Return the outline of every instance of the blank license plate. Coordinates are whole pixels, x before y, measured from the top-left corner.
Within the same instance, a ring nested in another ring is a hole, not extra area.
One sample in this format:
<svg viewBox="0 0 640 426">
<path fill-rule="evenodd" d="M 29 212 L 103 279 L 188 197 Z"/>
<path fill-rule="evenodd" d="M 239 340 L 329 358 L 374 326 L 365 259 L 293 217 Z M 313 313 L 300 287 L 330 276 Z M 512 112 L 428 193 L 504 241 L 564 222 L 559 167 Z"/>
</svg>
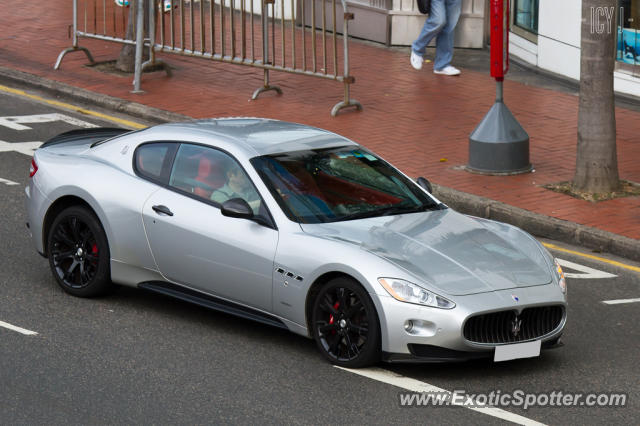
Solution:
<svg viewBox="0 0 640 426">
<path fill-rule="evenodd" d="M 541 347 L 541 341 L 536 341 L 514 344 L 499 346 L 495 347 L 494 362 L 506 361 L 515 359 L 535 357 L 539 356 Z"/>
</svg>

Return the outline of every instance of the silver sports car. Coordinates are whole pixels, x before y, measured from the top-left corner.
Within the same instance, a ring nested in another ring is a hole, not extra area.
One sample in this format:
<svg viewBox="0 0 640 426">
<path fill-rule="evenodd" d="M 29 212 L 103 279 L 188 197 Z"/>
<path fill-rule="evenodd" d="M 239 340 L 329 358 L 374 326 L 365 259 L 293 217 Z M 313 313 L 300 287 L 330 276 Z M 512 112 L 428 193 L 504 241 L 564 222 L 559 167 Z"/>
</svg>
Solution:
<svg viewBox="0 0 640 426">
<path fill-rule="evenodd" d="M 334 133 L 298 124 L 265 119 L 243 118 L 209 120 L 161 125 L 134 132 L 107 128 L 71 131 L 53 138 L 40 147 L 32 160 L 26 202 L 30 231 L 37 251 L 48 258 L 53 276 L 68 294 L 85 297 L 108 293 L 116 283 L 156 292 L 282 328 L 314 339 L 321 353 L 332 363 L 353 368 L 379 361 L 446 361 L 490 357 L 497 361 L 539 355 L 541 348 L 557 346 L 566 321 L 566 283 L 560 266 L 541 244 L 517 227 L 456 213 L 433 196 L 427 179 L 412 180 L 367 149 Z"/>
</svg>

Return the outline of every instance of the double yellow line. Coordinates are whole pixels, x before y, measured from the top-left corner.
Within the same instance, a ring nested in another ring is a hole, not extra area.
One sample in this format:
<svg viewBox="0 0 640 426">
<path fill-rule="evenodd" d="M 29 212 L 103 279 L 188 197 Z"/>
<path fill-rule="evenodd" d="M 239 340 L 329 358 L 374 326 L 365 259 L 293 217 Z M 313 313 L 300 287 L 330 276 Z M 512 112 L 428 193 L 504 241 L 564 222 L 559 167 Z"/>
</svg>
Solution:
<svg viewBox="0 0 640 426">
<path fill-rule="evenodd" d="M 125 127 L 133 129 L 142 129 L 148 126 L 132 121 L 123 119 L 87 109 L 63 102 L 57 101 L 58 100 L 47 99 L 37 95 L 30 94 L 22 90 L 11 88 L 6 86 L 0 85 L 0 92 L 2 92 L 20 96 L 60 108 L 76 112 L 108 121 L 119 124 Z"/>
<path fill-rule="evenodd" d="M 617 261 L 611 260 L 601 257 L 588 254 L 568 249 L 563 248 L 550 243 L 541 243 L 547 248 L 556 251 L 558 251 L 594 260 L 605 263 L 622 268 L 637 272 L 640 272 L 640 267 L 625 264 Z"/>
</svg>

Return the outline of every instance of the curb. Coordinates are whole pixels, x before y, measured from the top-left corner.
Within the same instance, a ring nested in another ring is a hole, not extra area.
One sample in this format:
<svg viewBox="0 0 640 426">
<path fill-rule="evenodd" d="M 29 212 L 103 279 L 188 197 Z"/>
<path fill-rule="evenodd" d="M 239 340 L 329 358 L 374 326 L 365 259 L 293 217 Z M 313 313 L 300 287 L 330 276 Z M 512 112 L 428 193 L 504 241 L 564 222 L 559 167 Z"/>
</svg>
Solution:
<svg viewBox="0 0 640 426">
<path fill-rule="evenodd" d="M 605 252 L 640 262 L 640 240 L 630 238 L 602 230 L 536 213 L 497 201 L 460 191 L 433 183 L 434 195 L 447 205 L 462 213 L 512 224 L 538 237 L 548 238 L 570 244 L 583 246 L 599 252 Z M 192 117 L 97 93 L 27 73 L 0 66 L 0 79 L 22 86 L 38 89 L 54 96 L 76 101 L 91 103 L 100 107 L 137 117 L 146 121 L 159 124 L 164 122 L 193 120 Z"/>
<path fill-rule="evenodd" d="M 35 75 L 20 71 L 0 66 L 0 81 L 9 81 L 20 86 L 24 86 L 34 89 L 40 90 L 55 97 L 68 99 L 73 101 L 90 103 L 97 106 L 113 111 L 137 117 L 151 123 L 156 124 L 167 122 L 184 121 L 193 120 L 193 118 L 188 116 L 151 107 L 138 103 L 97 93 Z"/>
</svg>

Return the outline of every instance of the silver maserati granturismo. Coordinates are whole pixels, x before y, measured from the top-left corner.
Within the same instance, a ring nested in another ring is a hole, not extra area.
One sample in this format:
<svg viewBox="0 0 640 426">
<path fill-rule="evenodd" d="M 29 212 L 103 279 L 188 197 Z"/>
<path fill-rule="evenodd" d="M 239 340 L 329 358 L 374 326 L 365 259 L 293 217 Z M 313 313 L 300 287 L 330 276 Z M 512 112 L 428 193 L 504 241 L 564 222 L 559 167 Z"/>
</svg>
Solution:
<svg viewBox="0 0 640 426">
<path fill-rule="evenodd" d="M 105 128 L 76 130 L 51 138 L 34 153 L 26 195 L 27 224 L 37 251 L 47 257 L 55 280 L 68 293 L 86 298 L 107 293 L 117 285 L 137 287 L 289 330 L 314 339 L 320 352 L 331 362 L 346 367 L 360 367 L 380 361 L 450 361 L 489 357 L 496 361 L 538 356 L 542 348 L 557 347 L 566 322 L 566 283 L 559 264 L 537 240 L 514 226 L 461 214 L 449 208 L 431 194 L 431 184 L 422 177 L 415 182 L 374 153 L 340 135 L 308 126 L 266 119 L 230 118 L 158 125 L 139 131 Z"/>
</svg>

